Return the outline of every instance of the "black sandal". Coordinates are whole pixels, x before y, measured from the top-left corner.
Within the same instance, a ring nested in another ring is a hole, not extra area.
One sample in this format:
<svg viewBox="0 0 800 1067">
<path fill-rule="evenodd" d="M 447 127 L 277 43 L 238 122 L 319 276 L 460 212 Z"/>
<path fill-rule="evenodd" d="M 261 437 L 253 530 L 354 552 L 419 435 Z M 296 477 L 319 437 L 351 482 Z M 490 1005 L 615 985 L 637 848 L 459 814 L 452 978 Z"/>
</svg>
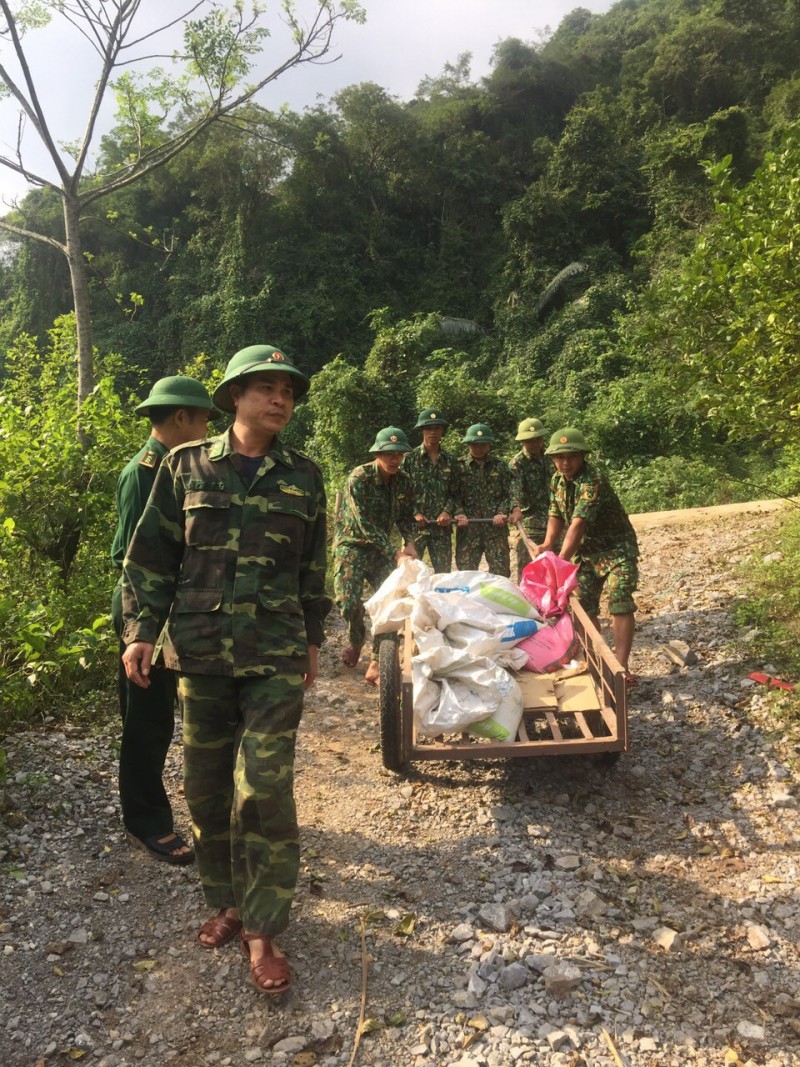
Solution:
<svg viewBox="0 0 800 1067">
<path fill-rule="evenodd" d="M 152 858 L 173 865 L 187 865 L 193 863 L 195 858 L 194 852 L 191 848 L 188 852 L 176 854 L 176 850 L 189 847 L 182 837 L 174 831 L 163 839 L 155 836 L 142 839 L 128 831 L 127 835 L 130 842 L 136 847 L 141 849 L 150 854 Z"/>
</svg>

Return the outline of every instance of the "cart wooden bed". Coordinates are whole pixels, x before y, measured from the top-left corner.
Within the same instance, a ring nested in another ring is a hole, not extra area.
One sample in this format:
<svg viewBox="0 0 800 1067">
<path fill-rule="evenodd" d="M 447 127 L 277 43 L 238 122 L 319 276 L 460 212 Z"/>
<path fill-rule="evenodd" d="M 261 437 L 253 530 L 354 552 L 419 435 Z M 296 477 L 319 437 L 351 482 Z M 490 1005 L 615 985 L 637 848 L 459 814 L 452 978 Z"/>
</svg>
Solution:
<svg viewBox="0 0 800 1067">
<path fill-rule="evenodd" d="M 455 760 L 530 757 L 550 755 L 597 755 L 611 763 L 628 749 L 627 706 L 626 686 L 622 667 L 574 596 L 569 607 L 577 637 L 598 697 L 599 711 L 561 713 L 541 708 L 526 708 L 515 740 L 506 742 L 488 741 L 465 734 L 451 738 L 418 737 L 414 721 L 412 671 L 413 640 L 409 620 L 401 633 L 382 635 L 379 648 L 380 674 L 381 751 L 384 767 L 397 772 L 410 762 L 425 760 Z"/>
</svg>

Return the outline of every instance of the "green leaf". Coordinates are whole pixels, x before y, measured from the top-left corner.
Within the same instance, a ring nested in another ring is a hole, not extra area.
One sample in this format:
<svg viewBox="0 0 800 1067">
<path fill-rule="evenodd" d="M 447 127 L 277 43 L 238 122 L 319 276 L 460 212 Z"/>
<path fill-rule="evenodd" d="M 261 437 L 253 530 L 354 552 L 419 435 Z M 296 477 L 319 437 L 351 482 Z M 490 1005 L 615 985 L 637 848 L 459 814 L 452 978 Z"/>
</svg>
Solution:
<svg viewBox="0 0 800 1067">
<path fill-rule="evenodd" d="M 402 917 L 393 930 L 394 934 L 398 936 L 409 937 L 413 934 L 417 918 L 415 914 L 409 913 Z"/>
<path fill-rule="evenodd" d="M 370 1018 L 365 1018 L 360 1028 L 361 1034 L 367 1034 L 379 1031 L 385 1028 L 384 1020 L 378 1017 L 368 1017 Z"/>
</svg>

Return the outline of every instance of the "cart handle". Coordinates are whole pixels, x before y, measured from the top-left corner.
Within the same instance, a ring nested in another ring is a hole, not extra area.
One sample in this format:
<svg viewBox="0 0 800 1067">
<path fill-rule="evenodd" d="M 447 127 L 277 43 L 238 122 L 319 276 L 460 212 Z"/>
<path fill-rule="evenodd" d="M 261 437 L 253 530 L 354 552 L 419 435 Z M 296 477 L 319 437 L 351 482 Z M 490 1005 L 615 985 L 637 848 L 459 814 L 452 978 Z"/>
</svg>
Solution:
<svg viewBox="0 0 800 1067">
<path fill-rule="evenodd" d="M 536 557 L 538 547 L 526 534 L 522 521 L 520 520 L 515 524 L 524 543 L 529 552 L 532 560 Z"/>
</svg>

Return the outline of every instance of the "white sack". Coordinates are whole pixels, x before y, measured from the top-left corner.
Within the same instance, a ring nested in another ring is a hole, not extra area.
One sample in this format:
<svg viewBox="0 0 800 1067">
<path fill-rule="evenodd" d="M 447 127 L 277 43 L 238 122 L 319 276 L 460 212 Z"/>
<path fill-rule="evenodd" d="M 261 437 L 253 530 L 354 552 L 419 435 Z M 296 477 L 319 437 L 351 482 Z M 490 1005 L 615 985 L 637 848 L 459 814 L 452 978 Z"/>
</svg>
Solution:
<svg viewBox="0 0 800 1067">
<path fill-rule="evenodd" d="M 541 615 L 533 604 L 525 598 L 518 586 L 503 576 L 480 571 L 457 571 L 447 574 L 435 574 L 421 579 L 411 591 L 413 596 L 419 593 L 460 593 L 496 614 L 503 613 L 517 616 L 522 618 L 541 619 Z"/>
<path fill-rule="evenodd" d="M 499 742 L 513 742 L 516 738 L 523 712 L 523 698 L 518 685 L 519 701 L 510 698 L 502 703 L 500 707 L 491 717 L 472 724 L 467 730 L 471 734 Z"/>
<path fill-rule="evenodd" d="M 513 717 L 518 706 L 517 727 L 522 713 L 522 698 L 519 686 L 509 673 L 487 658 L 474 658 L 469 649 L 457 649 L 447 644 L 442 633 L 430 630 L 423 638 L 425 648 L 412 661 L 415 719 L 418 731 L 424 735 L 434 736 L 441 733 L 460 733 L 474 723 L 501 713 Z"/>
<path fill-rule="evenodd" d="M 399 564 L 365 603 L 365 607 L 371 619 L 373 635 L 396 631 L 402 628 L 405 619 L 409 617 L 414 602 L 413 597 L 408 595 L 409 586 L 423 580 L 432 574 L 432 569 L 420 560 L 404 555 Z"/>
</svg>

